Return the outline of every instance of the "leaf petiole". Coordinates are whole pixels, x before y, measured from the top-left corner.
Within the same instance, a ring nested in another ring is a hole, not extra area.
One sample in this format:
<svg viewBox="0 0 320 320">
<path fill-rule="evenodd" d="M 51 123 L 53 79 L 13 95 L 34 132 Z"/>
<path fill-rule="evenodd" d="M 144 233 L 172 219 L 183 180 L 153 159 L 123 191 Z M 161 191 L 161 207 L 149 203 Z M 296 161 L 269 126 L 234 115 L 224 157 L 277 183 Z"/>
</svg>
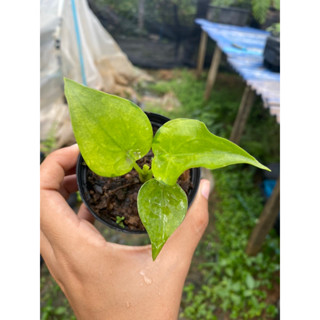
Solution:
<svg viewBox="0 0 320 320">
<path fill-rule="evenodd" d="M 136 171 L 138 172 L 140 181 L 143 183 L 149 180 L 153 177 L 152 172 L 152 170 L 147 166 L 149 165 L 144 165 L 142 170 L 136 162 L 133 162 L 133 166 Z"/>
</svg>

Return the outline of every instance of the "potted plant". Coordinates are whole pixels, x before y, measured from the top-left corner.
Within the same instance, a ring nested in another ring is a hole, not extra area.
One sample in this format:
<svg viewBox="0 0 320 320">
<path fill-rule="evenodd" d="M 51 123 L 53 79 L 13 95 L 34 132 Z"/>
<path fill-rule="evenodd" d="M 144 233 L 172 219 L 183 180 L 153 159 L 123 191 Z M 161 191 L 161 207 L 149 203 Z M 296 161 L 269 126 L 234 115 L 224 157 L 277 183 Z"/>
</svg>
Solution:
<svg viewBox="0 0 320 320">
<path fill-rule="evenodd" d="M 266 41 L 266 43 L 263 54 L 263 62 L 265 67 L 275 72 L 280 72 L 280 23 L 275 23 L 268 28 L 266 29 L 272 33 L 268 37 Z"/>
<path fill-rule="evenodd" d="M 258 24 L 260 28 L 265 29 L 271 25 L 272 23 L 276 23 L 279 22 L 280 4 L 280 0 L 251 0 L 251 7 L 252 13 L 254 20 L 259 23 Z M 244 0 L 245 2 L 248 0 Z"/>
<path fill-rule="evenodd" d="M 262 169 L 269 170 L 244 150 L 226 139 L 216 136 L 208 131 L 204 123 L 190 119 L 175 119 L 164 123 L 159 129 L 153 128 L 147 115 L 135 104 L 125 99 L 86 87 L 69 79 L 65 79 L 65 94 L 69 107 L 73 131 L 81 153 L 80 164 L 88 167 L 87 174 L 84 178 L 84 184 L 90 182 L 93 186 L 93 190 L 86 190 L 87 194 L 94 198 L 96 193 L 105 193 L 110 186 L 113 193 L 118 192 L 118 201 L 130 202 L 130 198 L 118 184 L 123 177 L 139 188 L 131 197 L 136 199 L 138 213 L 142 224 L 146 230 L 150 239 L 152 248 L 152 258 L 155 260 L 166 241 L 184 219 L 188 206 L 187 194 L 177 182 L 181 174 L 185 182 L 193 175 L 189 173 L 191 168 L 205 167 L 209 169 L 216 169 L 239 163 L 246 163 Z M 122 230 L 129 221 L 128 216 L 119 213 L 115 222 Z M 105 200 L 99 207 L 104 207 L 106 211 L 112 210 L 112 205 Z M 83 183 L 82 178 L 78 176 L 78 183 Z M 97 180 L 97 184 L 93 183 L 92 177 Z M 79 191 L 86 189 L 79 185 Z M 82 198 L 86 200 L 86 195 L 82 193 Z M 128 207 L 128 211 L 132 211 L 132 207 Z M 105 177 L 112 179 L 108 181 Z"/>
<path fill-rule="evenodd" d="M 125 175 L 115 178 L 107 178 L 99 176 L 92 172 L 86 164 L 80 153 L 77 165 L 77 174 L 79 189 L 83 202 L 86 204 L 89 210 L 96 219 L 112 228 L 131 233 L 146 233 L 145 229 L 139 217 L 136 200 L 138 192 L 141 186 L 139 174 L 135 169 Z M 192 168 L 181 175 L 178 180 L 178 183 L 188 196 L 188 205 L 190 206 L 195 195 L 200 181 L 200 168 Z M 145 112 L 153 128 L 153 134 L 165 123 L 171 120 L 161 115 Z M 141 159 L 137 161 L 139 168 L 146 165 L 150 166 L 152 158 L 152 150 Z M 122 200 L 126 196 L 126 203 Z"/>
<path fill-rule="evenodd" d="M 241 1 L 237 0 L 216 0 L 211 2 L 213 3 L 208 7 L 208 12 L 207 16 L 208 20 L 219 23 L 240 26 L 246 26 L 250 15 L 250 11 L 248 7 L 243 7 L 239 6 Z"/>
<path fill-rule="evenodd" d="M 223 24 L 228 24 L 238 26 L 246 26 L 249 18 L 250 12 L 248 9 L 239 8 L 235 7 L 226 7 L 210 5 L 209 7 L 207 19 L 210 21 Z"/>
<path fill-rule="evenodd" d="M 259 28 L 265 28 L 270 25 L 270 21 L 276 20 L 279 18 L 280 4 L 280 0 L 212 0 L 213 5 L 209 5 L 208 19 L 215 22 L 234 25 L 241 26 L 247 25 L 249 19 L 253 24 L 258 24 Z M 253 21 L 251 21 L 251 14 L 253 18 Z"/>
</svg>

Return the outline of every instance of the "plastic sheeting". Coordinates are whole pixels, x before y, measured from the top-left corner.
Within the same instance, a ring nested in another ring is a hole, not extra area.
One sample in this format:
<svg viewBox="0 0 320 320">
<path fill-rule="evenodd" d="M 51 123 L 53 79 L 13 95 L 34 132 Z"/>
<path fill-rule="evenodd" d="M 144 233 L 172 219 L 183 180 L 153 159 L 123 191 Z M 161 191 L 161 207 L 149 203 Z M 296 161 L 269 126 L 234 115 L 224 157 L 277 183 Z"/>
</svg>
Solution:
<svg viewBox="0 0 320 320">
<path fill-rule="evenodd" d="M 231 65 L 254 91 L 261 96 L 265 107 L 269 109 L 271 115 L 275 115 L 279 124 L 280 122 L 280 73 L 274 72 L 264 67 L 263 62 L 263 52 L 269 32 L 248 27 L 243 27 L 221 24 L 210 22 L 204 19 L 196 19 L 195 22 L 200 25 L 203 30 L 207 33 L 210 38 L 217 42 L 218 45 L 227 56 L 227 60 Z"/>
<path fill-rule="evenodd" d="M 72 135 L 67 106 L 64 101 L 63 86 L 63 76 L 83 83 L 77 36 L 72 8 L 72 0 L 41 0 L 40 24 L 41 28 L 40 43 L 41 47 L 40 64 L 41 87 L 40 92 L 40 118 L 41 122 L 40 129 L 40 138 L 44 141 L 54 130 L 60 145 L 68 144 L 68 137 L 64 137 L 61 131 L 63 126 L 69 127 L 65 135 Z M 134 67 L 108 32 L 103 28 L 98 20 L 89 8 L 86 0 L 75 0 L 76 11 L 79 35 L 81 43 L 82 58 L 86 82 L 89 87 L 108 92 L 115 93 L 120 91 L 120 87 L 126 85 L 141 75 L 140 71 Z"/>
</svg>

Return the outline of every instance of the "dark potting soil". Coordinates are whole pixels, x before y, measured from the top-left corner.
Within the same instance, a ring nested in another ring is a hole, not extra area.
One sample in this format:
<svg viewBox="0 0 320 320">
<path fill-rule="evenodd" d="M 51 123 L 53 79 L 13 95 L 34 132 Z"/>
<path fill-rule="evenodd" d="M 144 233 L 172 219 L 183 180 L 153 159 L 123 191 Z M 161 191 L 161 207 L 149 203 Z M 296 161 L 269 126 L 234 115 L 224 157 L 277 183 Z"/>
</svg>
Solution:
<svg viewBox="0 0 320 320">
<path fill-rule="evenodd" d="M 89 192 L 89 199 L 86 200 L 90 205 L 92 210 L 103 220 L 108 221 L 112 220 L 116 222 L 118 217 L 124 217 L 124 220 L 121 221 L 126 228 L 130 230 L 141 231 L 145 231 L 145 229 L 138 214 L 137 205 L 137 198 L 139 190 L 143 183 L 140 182 L 138 172 L 133 169 L 128 173 L 120 177 L 108 178 L 97 175 L 88 168 L 87 173 L 87 189 Z M 194 187 L 192 182 L 190 170 L 186 170 L 178 179 L 178 183 L 188 196 Z M 150 168 L 153 155 L 152 149 L 146 156 L 136 162 L 142 168 L 146 163 Z M 152 123 L 153 135 L 155 135 L 159 127 Z"/>
<path fill-rule="evenodd" d="M 139 179 L 137 171 L 133 169 L 128 173 L 120 177 L 108 178 L 99 176 L 94 173 L 88 168 L 87 179 L 87 187 L 89 191 L 90 197 L 88 201 L 92 209 L 101 219 L 106 220 L 113 219 L 111 220 L 116 221 L 118 216 L 125 219 L 121 222 L 130 230 L 135 230 L 144 231 L 145 229 L 138 214 L 137 207 L 137 198 L 139 190 L 142 185 Z M 191 181 L 190 170 L 186 170 L 178 179 L 178 183 L 188 196 L 188 195 L 193 188 L 193 185 Z M 145 163 L 150 167 L 153 156 L 152 150 L 144 157 L 136 162 L 142 168 Z"/>
</svg>

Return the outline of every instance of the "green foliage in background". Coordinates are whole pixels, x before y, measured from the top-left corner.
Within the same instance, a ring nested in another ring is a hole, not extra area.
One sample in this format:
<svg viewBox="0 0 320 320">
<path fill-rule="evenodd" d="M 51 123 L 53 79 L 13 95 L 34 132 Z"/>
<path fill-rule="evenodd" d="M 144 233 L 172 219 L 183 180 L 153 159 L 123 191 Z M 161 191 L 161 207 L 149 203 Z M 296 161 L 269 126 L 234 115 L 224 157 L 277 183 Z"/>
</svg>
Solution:
<svg viewBox="0 0 320 320">
<path fill-rule="evenodd" d="M 280 36 L 280 23 L 275 23 L 273 24 L 265 30 L 270 31 L 272 35 L 278 37 Z"/>
<path fill-rule="evenodd" d="M 270 6 L 272 0 L 252 0 L 252 11 L 253 15 L 260 24 L 261 22 L 261 24 L 265 22 L 268 10 Z"/>
<path fill-rule="evenodd" d="M 139 5 L 143 5 L 143 18 L 145 26 L 147 26 L 152 29 L 158 24 L 165 24 L 173 26 L 176 25 L 176 18 L 178 21 L 179 25 L 193 27 L 196 11 L 197 0 L 120 0 L 122 1 L 114 0 L 91 0 L 100 11 L 103 11 L 107 6 L 111 9 L 126 23 L 131 22 L 133 26 L 138 26 Z M 133 33 L 138 30 L 130 30 Z M 121 29 L 124 26 L 118 25 Z"/>
<path fill-rule="evenodd" d="M 57 142 L 56 135 L 57 125 L 54 123 L 50 129 L 45 140 L 43 141 L 41 141 L 40 147 L 40 151 L 43 152 L 44 156 L 46 156 L 50 153 L 54 151 L 57 147 Z"/>
<path fill-rule="evenodd" d="M 40 283 L 40 288 L 42 293 L 41 298 L 41 320 L 77 320 L 73 313 L 72 309 L 71 309 L 67 300 L 64 296 L 60 288 L 54 280 L 49 275 L 48 268 L 44 264 L 41 271 L 42 275 Z"/>
<path fill-rule="evenodd" d="M 228 7 L 232 6 L 233 7 L 238 7 L 242 8 L 251 9 L 252 14 L 255 19 L 261 24 L 262 24 L 266 21 L 268 9 L 271 8 L 275 9 L 279 11 L 280 9 L 280 0 L 212 0 L 211 4 L 217 6 Z"/>
<path fill-rule="evenodd" d="M 159 81 L 145 85 L 141 84 L 135 89 L 141 93 L 155 94 L 161 97 L 170 91 L 180 100 L 181 106 L 168 111 L 153 103 L 147 103 L 144 110 L 159 113 L 172 119 L 183 117 L 196 119 L 205 123 L 209 130 L 214 134 L 225 138 L 229 138 L 245 86 L 240 77 L 234 74 L 223 73 L 219 73 L 210 98 L 207 102 L 203 99 L 207 74 L 203 74 L 201 78 L 197 80 L 193 73 L 186 69 L 175 70 L 172 80 L 166 81 Z M 244 149 L 249 153 L 254 155 L 257 160 L 267 165 L 273 162 L 279 162 L 280 148 L 280 128 L 276 121 L 275 117 L 271 116 L 268 109 L 264 108 L 261 99 L 257 98 L 252 108 L 240 145 Z"/>
<path fill-rule="evenodd" d="M 117 14 L 121 15 L 127 18 L 137 17 L 139 0 L 120 0 L 122 1 L 114 0 L 95 0 L 91 2 L 93 2 L 102 10 L 103 6 L 107 6 L 114 10 Z"/>
<path fill-rule="evenodd" d="M 151 32 L 159 32 L 158 28 L 159 24 L 163 24 L 169 27 L 177 27 L 177 25 L 183 26 L 189 28 L 193 28 L 197 7 L 197 0 L 120 0 L 91 0 L 90 2 L 101 12 L 105 11 L 107 7 L 114 12 L 114 14 L 121 18 L 122 22 L 114 32 L 121 30 L 128 34 L 133 34 L 141 32 L 138 27 L 139 7 L 142 5 L 144 9 L 140 13 L 144 22 L 144 27 Z M 280 11 L 280 0 L 212 0 L 211 5 L 223 7 L 237 7 L 250 10 L 253 16 L 260 24 L 264 24 L 266 20 L 268 11 L 271 8 Z"/>
<path fill-rule="evenodd" d="M 150 104 L 146 104 L 145 109 L 148 111 L 157 112 L 170 118 L 186 117 L 196 119 L 204 122 L 210 131 L 216 135 L 226 137 L 231 131 L 233 121 L 236 115 L 236 108 L 238 107 L 241 96 L 244 89 L 244 84 L 234 75 L 225 77 L 218 75 L 218 80 L 215 85 L 211 97 L 208 101 L 204 101 L 204 92 L 205 88 L 206 74 L 203 74 L 199 80 L 195 77 L 193 73 L 186 69 L 175 70 L 173 79 L 169 81 L 159 81 L 155 83 L 150 83 L 147 87 L 137 88 L 141 91 L 149 91 L 153 94 L 163 95 L 169 92 L 173 92 L 180 102 L 182 106 L 171 111 L 166 111 L 156 105 Z M 234 82 L 235 77 L 238 81 Z"/>
<path fill-rule="evenodd" d="M 259 190 L 253 183 L 254 170 L 247 168 L 241 171 L 230 169 L 220 171 L 215 171 L 214 175 L 219 202 L 214 214 L 214 231 L 208 234 L 197 249 L 196 255 L 201 256 L 204 262 L 199 265 L 198 269 L 202 276 L 202 285 L 197 287 L 192 283 L 186 285 L 184 298 L 182 303 L 183 309 L 182 316 L 188 319 L 216 319 L 215 310 L 222 310 L 229 313 L 231 319 L 252 319 L 264 315 L 273 318 L 277 313 L 277 309 L 274 305 L 265 303 L 267 293 L 272 287 L 273 281 L 277 281 L 277 272 L 279 268 L 279 238 L 272 232 L 268 235 L 261 252 L 256 256 L 250 257 L 245 254 L 245 249 L 251 232 L 263 208 L 263 202 Z"/>
</svg>

